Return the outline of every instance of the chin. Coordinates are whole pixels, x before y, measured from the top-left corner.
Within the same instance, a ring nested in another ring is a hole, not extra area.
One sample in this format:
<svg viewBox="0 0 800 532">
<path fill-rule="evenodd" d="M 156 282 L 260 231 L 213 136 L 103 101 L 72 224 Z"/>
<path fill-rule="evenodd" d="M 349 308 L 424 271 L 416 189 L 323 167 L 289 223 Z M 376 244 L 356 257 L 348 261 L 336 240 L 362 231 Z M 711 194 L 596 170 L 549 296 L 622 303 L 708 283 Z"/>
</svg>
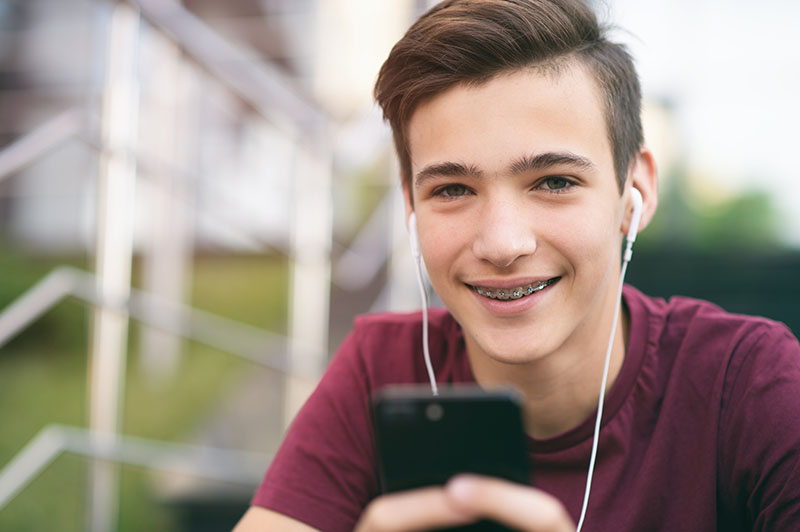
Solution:
<svg viewBox="0 0 800 532">
<path fill-rule="evenodd" d="M 476 343 L 480 353 L 496 362 L 512 365 L 522 365 L 538 361 L 546 357 L 548 353 L 553 351 L 549 346 L 533 340 L 527 341 L 518 338 L 511 342 L 497 341 L 493 339 L 479 338 Z"/>
</svg>

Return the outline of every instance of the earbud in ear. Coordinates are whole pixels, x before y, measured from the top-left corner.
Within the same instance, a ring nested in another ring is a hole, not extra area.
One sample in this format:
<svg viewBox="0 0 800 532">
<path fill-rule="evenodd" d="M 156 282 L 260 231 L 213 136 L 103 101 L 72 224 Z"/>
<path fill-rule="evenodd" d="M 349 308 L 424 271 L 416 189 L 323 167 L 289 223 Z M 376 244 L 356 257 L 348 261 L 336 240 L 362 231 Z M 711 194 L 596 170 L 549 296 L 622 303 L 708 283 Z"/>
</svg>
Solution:
<svg viewBox="0 0 800 532">
<path fill-rule="evenodd" d="M 409 238 L 412 256 L 416 259 L 420 259 L 421 255 L 419 247 L 416 217 L 414 212 L 412 212 L 409 217 L 408 224 Z"/>
<path fill-rule="evenodd" d="M 634 205 L 628 232 L 627 235 L 627 241 L 632 244 L 635 241 L 638 231 L 642 215 L 643 207 L 643 199 L 640 192 L 637 188 L 633 187 L 631 189 L 631 194 Z"/>
</svg>

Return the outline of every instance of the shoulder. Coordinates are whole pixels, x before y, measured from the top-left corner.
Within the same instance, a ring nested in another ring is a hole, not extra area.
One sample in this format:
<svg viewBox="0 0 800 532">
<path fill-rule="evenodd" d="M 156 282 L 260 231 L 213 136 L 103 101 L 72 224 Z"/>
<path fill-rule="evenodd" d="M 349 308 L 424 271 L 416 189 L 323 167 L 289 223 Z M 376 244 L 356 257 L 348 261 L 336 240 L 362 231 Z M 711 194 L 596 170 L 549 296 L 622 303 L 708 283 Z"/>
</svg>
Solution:
<svg viewBox="0 0 800 532">
<path fill-rule="evenodd" d="M 729 313 L 716 305 L 702 300 L 679 296 L 667 300 L 649 297 L 629 287 L 626 291 L 626 298 L 631 314 L 630 347 L 643 354 L 641 370 L 655 383 L 651 385 L 666 394 L 668 390 L 685 392 L 687 387 L 710 403 L 717 403 L 724 407 L 730 406 L 734 397 L 741 397 L 752 378 L 768 382 L 787 372 L 795 374 L 794 368 L 800 367 L 800 345 L 792 333 L 784 324 L 761 317 Z M 800 372 L 793 379 L 800 381 Z"/>
<path fill-rule="evenodd" d="M 362 315 L 356 317 L 353 329 L 345 343 L 357 348 L 365 355 L 377 350 L 383 353 L 390 352 L 403 352 L 416 351 L 421 344 L 422 338 L 422 311 L 405 313 L 388 312 Z M 451 314 L 443 308 L 431 308 L 428 312 L 429 333 L 432 339 L 445 342 L 460 334 L 460 330 Z"/>
<path fill-rule="evenodd" d="M 800 467 L 800 401 L 800 344 L 786 325 L 764 318 L 731 313 L 709 302 L 687 297 L 651 298 L 631 287 L 626 287 L 625 298 L 631 317 L 630 345 L 635 346 L 634 352 L 644 353 L 637 378 L 638 390 L 633 403 L 646 421 L 654 423 L 648 433 L 659 434 L 658 427 L 666 427 L 661 452 L 677 457 L 674 463 L 691 463 L 691 470 L 681 470 L 684 477 L 692 479 L 691 487 L 700 494 L 704 476 L 709 470 L 702 465 L 704 461 L 716 472 L 715 484 L 707 489 L 715 494 L 721 530 L 728 524 L 762 530 L 791 530 L 800 516 L 800 489 L 795 479 Z"/>
<path fill-rule="evenodd" d="M 731 313 L 708 301 L 684 296 L 673 296 L 667 300 L 647 296 L 632 287 L 626 287 L 626 299 L 634 319 L 638 319 L 647 323 L 647 331 L 648 341 L 666 349 L 710 352 L 743 353 L 748 352 L 760 345 L 782 345 L 790 351 L 796 349 L 797 341 L 793 334 L 784 324 L 762 317 Z"/>
<path fill-rule="evenodd" d="M 362 315 L 355 318 L 354 327 L 337 352 L 327 373 L 336 373 L 338 368 L 347 367 L 366 378 L 372 388 L 388 384 L 423 382 L 427 379 L 422 356 L 422 313 L 417 311 L 408 313 L 381 313 Z M 461 337 L 461 331 L 451 314 L 442 308 L 431 308 L 428 313 L 429 343 L 435 363 L 441 362 L 459 341 Z"/>
</svg>

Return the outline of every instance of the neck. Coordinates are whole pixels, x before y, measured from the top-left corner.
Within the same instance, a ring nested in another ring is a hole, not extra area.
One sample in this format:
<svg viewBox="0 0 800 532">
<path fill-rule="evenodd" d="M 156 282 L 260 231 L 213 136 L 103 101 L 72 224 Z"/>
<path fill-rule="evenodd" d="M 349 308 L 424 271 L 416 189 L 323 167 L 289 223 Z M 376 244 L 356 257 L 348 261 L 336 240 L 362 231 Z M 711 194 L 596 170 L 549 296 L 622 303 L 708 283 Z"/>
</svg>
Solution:
<svg viewBox="0 0 800 532">
<path fill-rule="evenodd" d="M 587 334 L 584 339 L 577 334 L 555 352 L 536 360 L 523 364 L 510 364 L 497 361 L 486 355 L 475 356 L 475 349 L 471 349 L 469 339 L 467 345 L 473 372 L 477 382 L 484 387 L 490 387 L 510 384 L 522 392 L 524 397 L 526 430 L 533 438 L 544 439 L 565 432 L 579 425 L 597 409 L 608 338 L 614 316 L 609 311 L 606 317 L 583 329 L 591 331 L 601 331 L 597 334 Z M 629 324 L 627 312 L 623 305 L 620 309 L 620 314 L 611 351 L 606 391 L 611 388 L 621 370 L 625 356 Z M 615 301 L 610 301 L 612 309 Z"/>
</svg>

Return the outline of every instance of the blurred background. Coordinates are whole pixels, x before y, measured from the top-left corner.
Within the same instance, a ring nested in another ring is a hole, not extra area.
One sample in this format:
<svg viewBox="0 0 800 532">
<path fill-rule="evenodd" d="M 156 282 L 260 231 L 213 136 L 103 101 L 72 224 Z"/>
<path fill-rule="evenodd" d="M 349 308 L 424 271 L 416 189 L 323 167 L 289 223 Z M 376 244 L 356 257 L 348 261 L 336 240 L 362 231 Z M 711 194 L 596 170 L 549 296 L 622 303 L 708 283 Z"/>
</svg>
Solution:
<svg viewBox="0 0 800 532">
<path fill-rule="evenodd" d="M 436 2 L 421 0 L 124 0 L 0 0 L 0 530 L 226 530 L 241 516 L 286 427 L 359 312 L 417 308 L 391 136 L 370 96 L 379 64 L 413 19 Z M 795 157 L 800 119 L 800 4 L 787 0 L 610 0 L 592 2 L 602 19 L 618 26 L 613 35 L 630 46 L 643 80 L 646 136 L 661 169 L 661 203 L 656 218 L 641 237 L 629 281 L 652 295 L 682 294 L 707 298 L 732 311 L 767 315 L 800 332 L 800 173 Z"/>
</svg>

